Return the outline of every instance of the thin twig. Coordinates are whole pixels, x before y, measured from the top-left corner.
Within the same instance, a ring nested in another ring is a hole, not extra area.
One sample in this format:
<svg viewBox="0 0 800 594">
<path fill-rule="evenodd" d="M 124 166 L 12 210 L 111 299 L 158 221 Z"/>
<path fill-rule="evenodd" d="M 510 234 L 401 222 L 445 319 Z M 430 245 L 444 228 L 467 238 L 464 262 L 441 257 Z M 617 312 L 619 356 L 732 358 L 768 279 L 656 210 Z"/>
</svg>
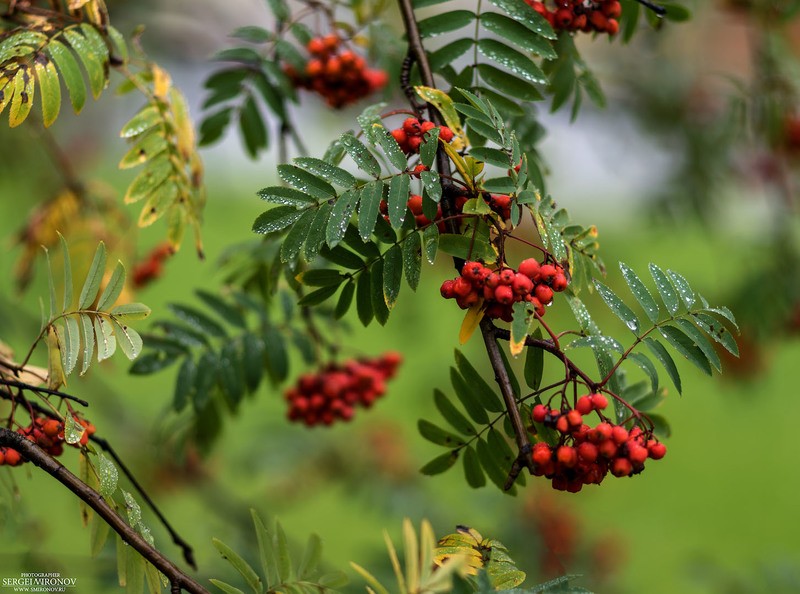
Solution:
<svg viewBox="0 0 800 594">
<path fill-rule="evenodd" d="M 172 591 L 175 592 L 175 586 L 192 594 L 211 594 L 208 590 L 180 569 L 160 552 L 145 541 L 103 498 L 99 493 L 84 483 L 64 466 L 35 444 L 16 432 L 5 428 L 0 428 L 0 446 L 10 447 L 17 451 L 26 459 L 49 474 L 92 508 L 120 537 L 167 577 L 172 585 Z"/>
<path fill-rule="evenodd" d="M 38 387 L 27 383 L 0 377 L 0 385 L 5 385 L 10 387 L 14 387 L 25 390 L 57 396 L 64 399 L 73 401 L 85 407 L 89 406 L 88 402 L 79 398 L 60 391 L 42 387 Z"/>
</svg>

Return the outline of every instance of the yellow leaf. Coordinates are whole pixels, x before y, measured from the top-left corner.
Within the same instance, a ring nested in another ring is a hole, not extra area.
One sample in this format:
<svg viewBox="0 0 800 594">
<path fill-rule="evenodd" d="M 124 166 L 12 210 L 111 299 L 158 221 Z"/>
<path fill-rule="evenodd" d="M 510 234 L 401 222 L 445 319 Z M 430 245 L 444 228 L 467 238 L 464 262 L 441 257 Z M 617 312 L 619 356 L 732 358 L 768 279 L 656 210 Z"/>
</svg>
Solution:
<svg viewBox="0 0 800 594">
<path fill-rule="evenodd" d="M 484 315 L 483 302 L 481 299 L 477 304 L 473 305 L 467 312 L 463 321 L 459 334 L 459 341 L 462 345 L 467 342 L 478 327 Z"/>
<path fill-rule="evenodd" d="M 64 371 L 61 353 L 61 348 L 58 336 L 52 324 L 48 329 L 46 342 L 48 350 L 48 388 L 54 390 L 58 390 L 62 385 L 66 385 L 66 379 Z"/>
<path fill-rule="evenodd" d="M 167 99 L 167 95 L 171 87 L 171 78 L 167 72 L 155 64 L 151 67 L 153 75 L 154 94 L 158 99 L 165 100 Z"/>
<path fill-rule="evenodd" d="M 448 95 L 439 89 L 423 86 L 416 86 L 414 91 L 425 101 L 433 105 L 442 115 L 447 126 L 451 129 L 454 134 L 454 138 L 449 144 L 457 150 L 462 150 L 467 146 L 466 135 L 461 125 L 460 118 L 452 100 Z"/>
<path fill-rule="evenodd" d="M 456 148 L 449 144 L 445 143 L 443 146 L 448 156 L 451 160 L 464 181 L 472 193 L 475 189 L 474 178 L 471 176 L 470 171 L 464 158 L 457 152 Z"/>
</svg>

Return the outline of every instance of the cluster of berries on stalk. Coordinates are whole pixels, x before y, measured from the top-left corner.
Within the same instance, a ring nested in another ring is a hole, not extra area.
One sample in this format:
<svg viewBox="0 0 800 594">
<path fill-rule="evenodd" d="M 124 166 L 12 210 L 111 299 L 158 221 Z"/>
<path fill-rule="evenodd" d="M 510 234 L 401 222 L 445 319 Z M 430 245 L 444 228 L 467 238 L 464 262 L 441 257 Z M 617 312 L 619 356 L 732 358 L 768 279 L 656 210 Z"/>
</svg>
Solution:
<svg viewBox="0 0 800 594">
<path fill-rule="evenodd" d="M 401 127 L 391 131 L 391 134 L 405 153 L 409 155 L 419 153 L 420 147 L 423 142 L 425 134 L 434 128 L 439 127 L 439 138 L 444 142 L 448 143 L 453 140 L 454 134 L 450 128 L 446 126 L 436 126 L 432 121 L 419 120 L 418 118 L 410 117 L 405 119 Z"/>
<path fill-rule="evenodd" d="M 461 309 L 468 309 L 483 300 L 486 317 L 511 322 L 513 318 L 513 303 L 526 301 L 541 318 L 545 313 L 545 306 L 553 302 L 554 292 L 562 292 L 567 288 L 568 280 L 562 267 L 557 264 L 540 263 L 532 257 L 521 262 L 517 271 L 509 267 L 502 267 L 494 270 L 477 261 L 467 261 L 462 268 L 461 276 L 443 283 L 440 290 L 442 297 L 455 300 Z"/>
<path fill-rule="evenodd" d="M 666 453 L 666 446 L 653 437 L 652 431 L 644 431 L 638 425 L 628 430 L 623 424 L 612 424 L 599 413 L 608 406 L 608 400 L 602 393 L 581 396 L 577 401 L 574 409 L 551 409 L 543 404 L 537 404 L 532 410 L 532 420 L 555 430 L 559 436 L 557 444 L 553 445 L 543 442 L 536 443 L 532 449 L 533 474 L 551 479 L 552 487 L 557 490 L 579 492 L 585 484 L 600 484 L 609 472 L 616 477 L 632 476 L 643 471 L 645 462 L 648 458 L 656 460 L 663 458 Z M 602 421 L 592 428 L 584 422 L 584 417 L 596 410 Z"/>
<path fill-rule="evenodd" d="M 134 288 L 143 288 L 160 277 L 163 272 L 163 265 L 164 261 L 174 254 L 174 249 L 169 243 L 165 242 L 155 247 L 149 254 L 146 259 L 134 266 L 132 274 L 132 280 Z"/>
<path fill-rule="evenodd" d="M 56 419 L 41 417 L 34 417 L 29 426 L 17 428 L 18 433 L 39 446 L 47 453 L 55 458 L 63 454 L 65 439 L 63 423 Z M 26 461 L 18 451 L 10 447 L 0 447 L 0 465 L 15 466 L 20 465 Z M 84 445 L 88 442 L 89 436 L 95 433 L 95 426 L 89 422 L 76 416 L 72 418 L 85 428 L 80 439 L 74 446 L 79 447 Z"/>
<path fill-rule="evenodd" d="M 544 17 L 555 30 L 607 33 L 614 36 L 619 30 L 619 20 L 622 10 L 621 3 L 617 0 L 555 0 L 553 8 L 548 8 L 545 2 L 537 0 L 525 0 L 527 4 Z"/>
<path fill-rule="evenodd" d="M 337 109 L 356 102 L 385 86 L 388 81 L 388 74 L 383 70 L 367 68 L 365 59 L 344 45 L 343 39 L 334 34 L 330 34 L 323 37 L 317 37 L 310 40 L 306 47 L 311 57 L 307 63 L 303 72 L 297 72 L 292 66 L 286 66 L 285 71 L 292 80 L 296 87 L 308 89 L 317 93 L 324 98 L 328 105 Z"/>
<path fill-rule="evenodd" d="M 349 360 L 343 364 L 330 364 L 317 373 L 302 375 L 295 386 L 285 391 L 285 398 L 289 404 L 288 417 L 290 421 L 304 422 L 308 427 L 321 424 L 330 425 L 337 421 L 349 421 L 353 416 L 357 406 L 370 407 L 374 401 L 385 394 L 387 380 L 393 378 L 403 358 L 397 352 L 389 352 L 377 358 Z"/>
</svg>

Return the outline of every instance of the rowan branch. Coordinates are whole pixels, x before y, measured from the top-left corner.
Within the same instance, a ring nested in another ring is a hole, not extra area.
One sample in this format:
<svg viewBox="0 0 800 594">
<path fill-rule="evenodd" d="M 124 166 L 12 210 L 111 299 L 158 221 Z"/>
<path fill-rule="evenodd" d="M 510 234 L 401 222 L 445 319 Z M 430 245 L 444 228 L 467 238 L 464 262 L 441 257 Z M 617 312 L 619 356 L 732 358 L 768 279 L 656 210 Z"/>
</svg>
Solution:
<svg viewBox="0 0 800 594">
<path fill-rule="evenodd" d="M 496 381 L 501 391 L 514 431 L 519 451 L 517 458 L 512 465 L 504 488 L 509 490 L 524 466 L 532 470 L 532 460 L 530 454 L 531 446 L 517 407 L 515 395 L 495 338 L 496 326 L 486 317 L 481 322 L 480 326 L 490 363 L 494 372 Z M 413 55 L 423 84 L 435 89 L 435 82 L 419 31 L 411 0 L 398 0 L 408 41 L 409 55 Z M 443 213 L 448 219 L 446 223 L 448 232 L 459 234 L 458 218 L 453 217 L 455 208 L 455 194 L 451 191 L 443 191 L 442 206 Z M 451 177 L 451 170 L 449 158 L 440 145 L 437 151 L 437 168 L 440 176 Z M 430 120 L 439 125 L 444 124 L 441 115 L 434 106 L 429 105 Z M 459 273 L 463 265 L 463 260 L 454 257 L 454 264 Z M 452 189 L 448 183 L 444 190 Z"/>
<path fill-rule="evenodd" d="M 172 585 L 172 591 L 185 591 L 191 594 L 210 594 L 210 592 L 174 564 L 160 552 L 145 541 L 103 498 L 99 493 L 87 485 L 60 463 L 35 444 L 16 432 L 5 428 L 0 428 L 0 446 L 10 447 L 19 452 L 28 461 L 45 471 L 88 505 L 128 544 L 144 558 L 165 575 Z"/>
</svg>

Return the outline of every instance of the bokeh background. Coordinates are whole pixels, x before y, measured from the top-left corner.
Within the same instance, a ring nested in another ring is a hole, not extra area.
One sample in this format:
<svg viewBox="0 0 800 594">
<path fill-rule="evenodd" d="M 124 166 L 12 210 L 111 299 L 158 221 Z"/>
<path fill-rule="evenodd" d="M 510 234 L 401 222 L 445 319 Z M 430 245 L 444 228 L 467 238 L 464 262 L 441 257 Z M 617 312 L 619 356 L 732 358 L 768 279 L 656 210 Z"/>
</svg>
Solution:
<svg viewBox="0 0 800 594">
<path fill-rule="evenodd" d="M 127 375 L 127 363 L 119 357 L 68 386 L 92 403 L 87 415 L 116 448 L 183 537 L 194 545 L 201 577 L 237 582 L 210 542 L 216 536 L 254 561 L 257 552 L 248 509 L 281 520 L 297 552 L 310 531 L 323 537 L 327 567 L 346 569 L 351 559 L 383 576 L 390 571 L 381 533 L 384 528 L 398 541 L 401 520 L 429 518 L 440 536 L 463 523 L 504 542 L 532 584 L 565 572 L 582 575 L 575 583 L 601 593 L 771 593 L 800 591 L 797 431 L 800 395 L 794 372 L 800 359 L 798 277 L 797 172 L 800 168 L 800 140 L 790 138 L 782 127 L 797 96 L 798 36 L 788 27 L 763 21 L 742 2 L 690 2 L 692 21 L 640 33 L 630 46 L 585 38 L 578 44 L 609 97 L 605 110 L 587 104 L 575 122 L 542 106 L 537 115 L 548 132 L 540 147 L 549 169 L 548 190 L 582 224 L 596 223 L 610 286 L 621 287 L 618 260 L 643 273 L 649 261 L 678 271 L 712 302 L 729 304 L 742 322 L 741 360 L 725 360 L 725 375 L 708 378 L 680 360 L 685 395 L 670 391 L 661 411 L 673 425 L 666 458 L 631 480 L 611 480 L 575 495 L 552 491 L 546 482 L 529 479 L 515 499 L 490 486 L 475 491 L 466 486 L 460 467 L 432 479 L 416 470 L 440 451 L 416 434 L 417 418 L 437 419 L 431 389 L 446 389 L 462 312 L 438 297 L 438 284 L 453 273 L 446 259 L 426 268 L 416 296 L 405 286 L 386 327 L 361 328 L 353 315 L 343 354 L 372 354 L 398 349 L 406 359 L 387 396 L 347 425 L 309 430 L 286 422 L 281 390 L 265 386 L 225 423 L 222 436 L 207 457 L 178 456 L 168 440 L 176 425 L 170 410 L 175 369 L 144 378 Z M 116 570 L 113 541 L 95 560 L 89 557 L 89 533 L 81 527 L 77 501 L 50 479 L 26 467 L 0 471 L 0 575 L 13 578 L 20 571 L 57 571 L 79 579 L 81 593 L 115 592 Z M 255 191 L 277 182 L 275 150 L 249 161 L 235 131 L 202 152 L 207 170 L 208 203 L 203 231 L 207 259 L 200 262 L 189 248 L 169 260 L 163 277 L 136 295 L 159 315 L 169 302 L 191 302 L 194 287 L 217 289 L 222 279 L 214 264 L 228 245 L 251 238 L 250 224 L 264 208 Z M 64 182 L 33 125 L 10 131 L 3 126 L 0 139 L 0 338 L 23 354 L 39 329 L 39 296 L 47 293 L 40 257 L 33 267 L 30 287 L 20 293 L 15 280 L 24 249 L 16 241 L 35 205 L 56 195 Z M 199 117 L 210 55 L 227 46 L 227 33 L 239 25 L 270 23 L 266 4 L 256 0 L 109 3 L 117 27 L 125 33 L 144 23 L 143 47 L 171 72 Z M 65 109 L 52 132 L 78 178 L 96 180 L 117 202 L 133 174 L 115 169 L 126 148 L 116 132 L 139 106 L 135 97 L 112 98 L 110 91 L 76 118 Z M 296 114 L 311 155 L 319 155 L 365 105 L 335 113 L 307 95 Z M 136 234 L 134 261 L 163 239 L 163 225 L 139 231 L 120 222 L 119 234 Z M 624 339 L 624 329 L 597 299 L 589 299 L 602 326 Z M 145 514 L 160 548 L 177 561 L 179 552 L 149 512 Z M 547 315 L 556 328 L 574 324 L 565 303 L 556 303 Z M 485 374 L 480 341 L 473 339 L 462 349 Z M 70 237 L 77 258 L 90 254 L 94 244 Z M 348 592 L 363 592 L 363 584 L 352 571 Z M 292 377 L 305 369 L 300 357 L 292 357 Z M 67 452 L 64 463 L 76 465 L 74 452 Z"/>
</svg>

